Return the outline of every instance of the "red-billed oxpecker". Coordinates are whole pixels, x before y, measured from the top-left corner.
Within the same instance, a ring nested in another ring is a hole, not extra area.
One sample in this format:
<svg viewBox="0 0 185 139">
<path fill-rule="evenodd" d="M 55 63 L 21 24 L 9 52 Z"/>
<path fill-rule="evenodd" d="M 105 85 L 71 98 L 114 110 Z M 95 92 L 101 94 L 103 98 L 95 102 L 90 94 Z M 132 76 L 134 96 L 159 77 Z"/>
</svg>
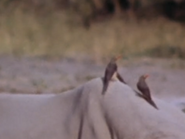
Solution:
<svg viewBox="0 0 185 139">
<path fill-rule="evenodd" d="M 139 79 L 138 84 L 137 82 L 137 87 L 140 92 L 142 93 L 141 96 L 142 97 L 150 104 L 155 108 L 158 109 L 158 108 L 154 102 L 151 97 L 150 90 L 148 86 L 145 81 L 146 79 L 149 75 L 142 75 Z"/>
<path fill-rule="evenodd" d="M 110 62 L 108 64 L 106 68 L 105 73 L 103 79 L 103 89 L 102 94 L 104 95 L 108 87 L 109 83 L 109 81 L 112 81 L 110 80 L 114 81 L 119 80 L 121 82 L 125 83 L 125 82 L 118 72 L 118 69 L 116 61 L 122 57 L 120 56 L 112 58 Z"/>
</svg>

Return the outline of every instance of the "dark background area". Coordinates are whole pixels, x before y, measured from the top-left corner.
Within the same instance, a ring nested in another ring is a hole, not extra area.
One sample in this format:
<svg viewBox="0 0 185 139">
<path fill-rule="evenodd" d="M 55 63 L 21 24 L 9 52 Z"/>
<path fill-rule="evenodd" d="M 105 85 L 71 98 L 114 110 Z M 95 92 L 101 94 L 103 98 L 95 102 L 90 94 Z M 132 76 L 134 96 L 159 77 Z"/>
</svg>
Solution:
<svg viewBox="0 0 185 139">
<path fill-rule="evenodd" d="M 49 10 L 55 10 L 59 11 L 66 10 L 71 10 L 83 17 L 84 23 L 86 19 L 90 21 L 86 21 L 88 22 L 92 22 L 89 20 L 97 19 L 101 17 L 101 18 L 105 18 L 109 15 L 120 16 L 127 16 L 127 18 L 132 18 L 134 17 L 138 19 L 145 18 L 153 18 L 158 16 L 162 16 L 168 18 L 169 20 L 173 20 L 177 21 L 184 22 L 185 18 L 185 1 L 183 0 L 2 0 L 1 3 L 1 13 L 17 9 L 17 8 L 21 8 L 26 11 L 27 10 L 39 13 L 43 13 L 52 12 Z"/>
</svg>

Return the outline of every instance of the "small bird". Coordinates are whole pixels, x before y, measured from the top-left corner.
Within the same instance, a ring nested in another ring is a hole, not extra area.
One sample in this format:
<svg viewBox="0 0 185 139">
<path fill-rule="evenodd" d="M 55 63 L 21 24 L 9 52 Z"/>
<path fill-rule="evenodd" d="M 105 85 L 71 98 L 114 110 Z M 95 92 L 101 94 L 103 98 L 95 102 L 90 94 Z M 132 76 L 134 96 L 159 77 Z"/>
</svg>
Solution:
<svg viewBox="0 0 185 139">
<path fill-rule="evenodd" d="M 125 83 L 125 82 L 121 76 L 118 72 L 118 70 L 117 72 L 118 68 L 116 62 L 120 57 L 121 59 L 121 56 L 116 57 L 112 58 L 108 65 L 107 65 L 103 79 L 103 89 L 102 94 L 104 95 L 108 87 L 109 83 L 110 80 L 114 80 L 112 81 L 119 80 L 121 82 Z"/>
<path fill-rule="evenodd" d="M 138 84 L 137 82 L 137 87 L 138 89 L 142 94 L 139 95 L 141 96 L 149 103 L 154 107 L 157 109 L 158 109 L 158 108 L 154 102 L 151 97 L 150 90 L 148 86 L 145 81 L 148 76 L 149 75 L 142 75 L 139 79 Z"/>
</svg>

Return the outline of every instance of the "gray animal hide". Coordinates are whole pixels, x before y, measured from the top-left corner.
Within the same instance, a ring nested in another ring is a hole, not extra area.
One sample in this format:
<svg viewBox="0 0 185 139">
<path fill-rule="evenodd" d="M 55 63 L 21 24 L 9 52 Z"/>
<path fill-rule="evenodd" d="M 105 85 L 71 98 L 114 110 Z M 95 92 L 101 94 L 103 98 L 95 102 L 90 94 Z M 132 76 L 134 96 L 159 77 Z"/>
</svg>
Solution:
<svg viewBox="0 0 185 139">
<path fill-rule="evenodd" d="M 102 82 L 100 78 L 96 78 L 73 90 L 56 95 L 52 94 L 44 95 L 26 95 L 0 94 L 0 139 L 185 139 L 185 114 L 180 110 L 174 106 L 158 99 L 154 99 L 159 109 L 158 111 L 150 105 L 144 100 L 136 95 L 130 87 L 118 81 L 111 82 L 105 95 L 101 95 L 102 89 Z"/>
</svg>

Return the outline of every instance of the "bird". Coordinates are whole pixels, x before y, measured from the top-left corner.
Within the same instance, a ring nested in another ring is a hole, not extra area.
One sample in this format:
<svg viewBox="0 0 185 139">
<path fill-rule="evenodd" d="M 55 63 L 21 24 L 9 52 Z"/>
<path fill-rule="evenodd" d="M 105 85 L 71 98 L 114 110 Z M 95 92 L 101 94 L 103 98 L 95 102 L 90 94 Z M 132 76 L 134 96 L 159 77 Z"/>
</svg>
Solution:
<svg viewBox="0 0 185 139">
<path fill-rule="evenodd" d="M 105 73 L 103 79 L 103 87 L 102 94 L 104 95 L 108 87 L 109 83 L 109 81 L 112 81 L 110 80 L 114 81 L 119 80 L 121 82 L 126 84 L 124 80 L 118 72 L 118 69 L 116 61 L 122 57 L 120 56 L 116 56 L 118 57 L 113 57 L 108 64 L 106 68 Z"/>
<path fill-rule="evenodd" d="M 150 89 L 149 88 L 146 82 L 145 81 L 147 77 L 148 79 L 149 75 L 142 75 L 142 77 L 141 75 L 137 84 L 137 87 L 138 89 L 142 94 L 139 95 L 142 97 L 150 104 L 155 108 L 158 109 L 157 105 L 155 104 L 151 97 Z"/>
</svg>

